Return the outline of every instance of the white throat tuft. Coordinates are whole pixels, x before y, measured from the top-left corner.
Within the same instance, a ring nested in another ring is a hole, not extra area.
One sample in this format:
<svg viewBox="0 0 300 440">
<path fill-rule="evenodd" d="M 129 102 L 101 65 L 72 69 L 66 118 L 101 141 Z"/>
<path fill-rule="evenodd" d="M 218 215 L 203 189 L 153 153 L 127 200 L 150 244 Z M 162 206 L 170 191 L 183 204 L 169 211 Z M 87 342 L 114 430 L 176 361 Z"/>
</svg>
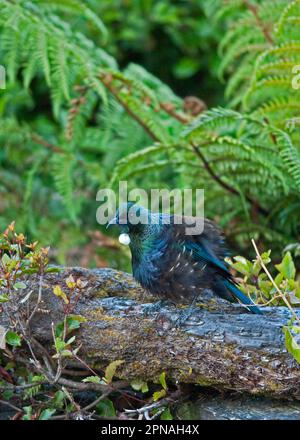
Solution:
<svg viewBox="0 0 300 440">
<path fill-rule="evenodd" d="M 119 235 L 119 242 L 124 245 L 129 245 L 131 241 L 129 235 L 125 233 L 123 233 Z"/>
</svg>

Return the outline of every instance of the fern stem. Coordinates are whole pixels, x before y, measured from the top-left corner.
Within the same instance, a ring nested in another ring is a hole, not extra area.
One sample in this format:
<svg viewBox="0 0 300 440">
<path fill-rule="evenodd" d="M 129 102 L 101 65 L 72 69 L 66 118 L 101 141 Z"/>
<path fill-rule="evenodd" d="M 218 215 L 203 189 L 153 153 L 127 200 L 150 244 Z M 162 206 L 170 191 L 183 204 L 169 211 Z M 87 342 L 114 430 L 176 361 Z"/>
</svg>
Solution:
<svg viewBox="0 0 300 440">
<path fill-rule="evenodd" d="M 174 106 L 173 104 L 169 103 L 160 102 L 159 104 L 161 109 L 167 113 L 170 116 L 177 120 L 183 124 L 188 124 L 186 123 L 190 122 L 190 118 L 186 117 L 186 115 L 178 113 L 175 111 Z"/>
<path fill-rule="evenodd" d="M 115 88 L 111 85 L 111 81 L 106 79 L 106 76 L 101 76 L 100 74 L 100 80 L 101 80 L 103 84 L 125 110 L 134 120 L 138 122 L 138 123 L 145 131 L 154 141 L 159 142 L 160 140 L 150 129 L 144 122 L 145 121 L 141 120 L 137 114 L 133 112 L 127 104 L 120 96 L 117 92 Z"/>
<path fill-rule="evenodd" d="M 254 5 L 248 0 L 244 0 L 244 5 L 251 11 L 254 16 L 259 27 L 263 33 L 268 43 L 273 44 L 273 39 L 267 27 L 263 22 L 259 16 L 258 11 L 258 7 L 257 7 Z"/>
<path fill-rule="evenodd" d="M 31 136 L 32 140 L 37 143 L 47 148 L 52 150 L 53 152 L 60 153 L 65 153 L 65 151 L 59 147 L 47 141 L 38 135 L 33 133 Z"/>
<path fill-rule="evenodd" d="M 191 144 L 193 149 L 196 155 L 199 157 L 203 164 L 206 170 L 213 179 L 223 188 L 227 191 L 235 195 L 240 196 L 240 193 L 233 187 L 227 183 L 222 180 L 213 170 L 208 162 L 205 158 L 201 151 L 192 143 Z M 260 212 L 261 214 L 266 215 L 268 214 L 267 210 L 260 206 L 258 202 L 250 197 L 246 195 L 245 196 L 246 200 Z"/>
</svg>

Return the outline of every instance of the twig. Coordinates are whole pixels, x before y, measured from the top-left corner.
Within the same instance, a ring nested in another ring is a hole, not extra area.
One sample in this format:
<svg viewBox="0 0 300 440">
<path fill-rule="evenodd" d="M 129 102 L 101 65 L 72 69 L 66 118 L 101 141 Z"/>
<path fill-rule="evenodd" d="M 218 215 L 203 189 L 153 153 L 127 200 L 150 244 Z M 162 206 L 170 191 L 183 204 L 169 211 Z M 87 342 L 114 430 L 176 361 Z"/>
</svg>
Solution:
<svg viewBox="0 0 300 440">
<path fill-rule="evenodd" d="M 6 401 L 2 400 L 0 400 L 0 404 L 5 405 L 19 412 L 20 412 L 24 411 L 20 408 Z"/>
<path fill-rule="evenodd" d="M 32 388 L 43 384 L 47 382 L 44 381 L 39 381 L 41 382 L 37 382 L 29 384 L 20 385 L 16 385 L 0 386 L 0 391 L 19 391 Z"/>
<path fill-rule="evenodd" d="M 175 392 L 170 395 L 170 396 L 153 403 L 144 406 L 133 410 L 125 409 L 125 413 L 128 414 L 144 415 L 147 420 L 151 420 L 152 418 L 149 414 L 150 410 L 156 409 L 167 406 L 170 403 L 175 403 L 181 395 L 181 391 L 180 390 L 176 390 Z"/>
<path fill-rule="evenodd" d="M 65 375 L 73 377 L 86 377 L 90 374 L 85 370 L 73 370 L 68 368 L 64 368 L 62 371 L 62 374 Z"/>
<path fill-rule="evenodd" d="M 73 396 L 72 395 L 66 388 L 67 387 L 62 386 L 62 390 L 69 400 L 72 405 L 76 408 L 76 412 L 79 412 L 80 411 L 80 407 L 79 404 L 76 403 Z"/>
<path fill-rule="evenodd" d="M 31 336 L 31 340 L 33 344 L 34 345 L 40 350 L 42 355 L 43 355 L 43 359 L 49 371 L 53 372 L 52 371 L 54 367 L 53 362 L 53 360 L 48 352 L 45 348 L 40 342 L 35 339 L 35 337 Z M 47 360 L 47 362 L 45 362 L 45 357 Z"/>
<path fill-rule="evenodd" d="M 88 382 L 88 383 L 77 382 L 67 379 L 60 377 L 57 382 L 58 383 L 65 386 L 79 390 L 89 390 L 106 392 L 107 390 L 108 385 L 105 385 L 96 383 L 92 383 Z"/>
<path fill-rule="evenodd" d="M 32 347 L 31 341 L 29 337 L 27 336 L 27 332 L 28 328 L 24 326 L 19 316 L 17 314 L 17 319 L 19 326 L 20 329 L 22 333 L 23 338 L 25 341 L 28 347 L 32 357 L 32 362 L 33 362 L 36 369 L 40 372 L 47 377 L 47 375 L 43 368 L 42 367 L 41 363 L 38 360 L 36 356 Z"/>
<path fill-rule="evenodd" d="M 80 410 L 82 411 L 87 411 L 95 407 L 99 402 L 103 400 L 110 395 L 112 391 L 110 391 L 112 390 L 108 391 L 99 396 L 99 397 L 85 407 Z"/>
<path fill-rule="evenodd" d="M 30 326 L 29 325 L 32 319 L 37 311 L 42 298 L 42 290 L 43 274 L 41 274 L 40 277 L 39 282 L 38 293 L 38 297 L 34 308 L 26 323 L 26 326 Z"/>
<path fill-rule="evenodd" d="M 57 360 L 57 368 L 55 376 L 53 380 L 53 383 L 57 383 L 61 375 L 62 368 L 61 361 L 61 354 L 56 349 L 58 357 Z M 52 336 L 53 338 L 55 348 L 56 346 L 56 340 L 55 333 L 54 324 L 52 321 L 51 326 Z M 65 328 L 65 320 L 64 322 L 64 330 Z M 64 333 L 64 337 L 65 339 L 65 335 Z M 66 320 L 66 317 L 65 318 Z"/>
<path fill-rule="evenodd" d="M 283 298 L 282 297 L 282 295 L 276 295 L 268 301 L 262 304 L 259 304 L 260 307 L 265 307 L 272 303 L 277 299 Z M 261 295 L 261 299 L 263 300 L 263 298 Z"/>
<path fill-rule="evenodd" d="M 61 415 L 53 416 L 49 419 L 51 420 L 67 420 L 74 419 L 76 415 L 80 414 L 81 413 L 85 411 L 81 410 L 79 411 L 72 412 L 70 413 L 66 413 Z M 105 416 L 105 417 L 97 415 L 98 414 L 89 414 L 90 418 L 91 416 L 91 420 L 118 420 L 118 418 L 116 417 L 111 417 Z"/>
<path fill-rule="evenodd" d="M 73 350 L 72 353 L 75 359 L 79 362 L 89 371 L 94 375 L 97 377 L 98 377 L 98 374 L 84 361 L 78 356 L 77 355 Z"/>
</svg>

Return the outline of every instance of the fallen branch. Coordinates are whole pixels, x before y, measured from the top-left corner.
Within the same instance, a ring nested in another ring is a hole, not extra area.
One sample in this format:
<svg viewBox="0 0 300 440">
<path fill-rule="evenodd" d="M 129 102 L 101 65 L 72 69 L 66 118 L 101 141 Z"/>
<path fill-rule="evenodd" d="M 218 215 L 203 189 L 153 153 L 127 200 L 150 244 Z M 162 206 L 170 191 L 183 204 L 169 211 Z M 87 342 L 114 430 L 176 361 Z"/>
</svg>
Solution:
<svg viewBox="0 0 300 440">
<path fill-rule="evenodd" d="M 233 305 L 214 298 L 208 293 L 203 297 L 203 304 L 194 308 L 192 315 L 183 328 L 175 330 L 174 323 L 183 309 L 172 306 L 162 306 L 157 319 L 157 311 L 149 309 L 149 303 L 156 300 L 147 295 L 135 282 L 130 275 L 110 269 L 91 270 L 79 268 L 68 268 L 59 273 L 45 274 L 43 281 L 43 291 L 41 303 L 32 320 L 31 327 L 32 334 L 50 353 L 55 354 L 50 324 L 61 322 L 64 317 L 62 301 L 53 294 L 53 286 L 58 285 L 65 286 L 65 279 L 72 274 L 73 278 L 87 283 L 73 313 L 82 315 L 88 320 L 75 332 L 77 343 L 82 345 L 79 354 L 80 359 L 98 371 L 103 369 L 112 361 L 119 359 L 125 362 L 117 368 L 117 376 L 122 380 L 127 382 L 137 378 L 147 381 L 158 381 L 159 376 L 164 370 L 168 380 L 185 383 L 195 383 L 205 386 L 211 386 L 221 390 L 230 390 L 277 397 L 289 397 L 300 398 L 300 367 L 285 348 L 282 326 L 286 324 L 291 317 L 291 313 L 287 307 L 265 307 L 263 316 L 254 315 L 237 305 Z M 28 291 L 33 290 L 30 300 L 33 308 L 38 295 L 39 289 L 39 277 L 31 277 L 26 281 Z M 71 358 L 66 367 L 83 369 L 83 363 Z M 75 382 L 79 386 L 86 389 L 92 384 Z M 59 378 L 60 384 L 68 386 L 67 379 Z M 0 320 L 0 325 L 5 326 L 5 315 Z"/>
</svg>

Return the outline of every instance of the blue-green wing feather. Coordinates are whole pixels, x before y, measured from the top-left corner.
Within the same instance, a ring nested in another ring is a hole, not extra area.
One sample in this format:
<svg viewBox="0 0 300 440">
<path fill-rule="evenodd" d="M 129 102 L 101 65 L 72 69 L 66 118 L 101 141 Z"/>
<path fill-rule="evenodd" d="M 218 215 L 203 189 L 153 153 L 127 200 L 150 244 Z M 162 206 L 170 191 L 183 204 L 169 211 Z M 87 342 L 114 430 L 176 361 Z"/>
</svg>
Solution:
<svg viewBox="0 0 300 440">
<path fill-rule="evenodd" d="M 205 239 L 201 242 L 185 241 L 182 247 L 185 246 L 186 250 L 191 252 L 192 258 L 197 261 L 202 261 L 211 265 L 215 267 L 218 271 L 222 277 L 222 284 L 224 287 L 224 289 L 228 289 L 233 296 L 244 305 L 248 306 L 248 309 L 253 313 L 258 314 L 262 314 L 262 311 L 252 302 L 250 298 L 243 293 L 234 283 L 229 270 L 225 263 L 220 260 L 209 247 L 206 243 Z"/>
<path fill-rule="evenodd" d="M 206 243 L 198 243 L 185 241 L 184 245 L 188 251 L 192 251 L 192 255 L 195 260 L 197 260 L 212 264 L 229 275 L 230 273 L 224 262 L 221 261 L 205 244 Z"/>
<path fill-rule="evenodd" d="M 259 307 L 254 304 L 249 297 L 244 294 L 232 281 L 228 280 L 224 280 L 223 282 L 224 284 L 237 299 L 244 305 L 249 306 L 247 307 L 252 313 L 257 314 L 263 314 Z"/>
</svg>

